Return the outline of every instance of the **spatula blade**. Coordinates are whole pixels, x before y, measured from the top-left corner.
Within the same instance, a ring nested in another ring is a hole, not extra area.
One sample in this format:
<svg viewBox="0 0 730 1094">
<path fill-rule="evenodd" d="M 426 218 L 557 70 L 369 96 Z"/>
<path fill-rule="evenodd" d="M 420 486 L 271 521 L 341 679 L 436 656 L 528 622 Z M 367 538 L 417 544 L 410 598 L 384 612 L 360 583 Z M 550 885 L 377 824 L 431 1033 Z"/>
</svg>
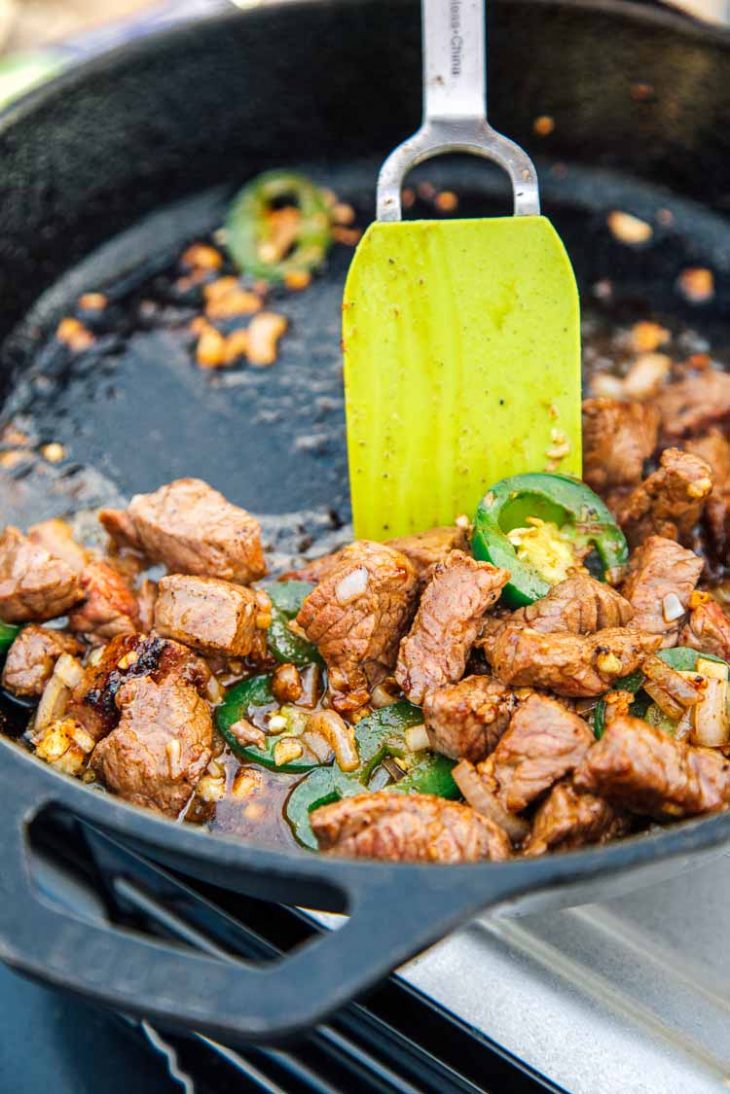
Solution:
<svg viewBox="0 0 730 1094">
<path fill-rule="evenodd" d="M 419 221 L 371 224 L 358 247 L 347 278 L 343 309 L 343 334 L 349 464 L 355 533 L 360 538 L 385 539 L 452 522 L 461 512 L 471 515 L 488 485 L 510 474 L 553 469 L 577 475 L 581 473 L 579 300 L 575 278 L 563 244 L 548 219 L 537 215 L 475 220 Z"/>
</svg>

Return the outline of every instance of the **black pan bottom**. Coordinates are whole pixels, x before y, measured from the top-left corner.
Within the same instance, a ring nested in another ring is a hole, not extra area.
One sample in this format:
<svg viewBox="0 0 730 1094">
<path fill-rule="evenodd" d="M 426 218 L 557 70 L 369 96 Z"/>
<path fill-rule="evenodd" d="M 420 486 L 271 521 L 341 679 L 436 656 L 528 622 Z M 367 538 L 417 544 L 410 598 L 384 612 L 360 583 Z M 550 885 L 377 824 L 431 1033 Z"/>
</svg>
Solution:
<svg viewBox="0 0 730 1094">
<path fill-rule="evenodd" d="M 245 367 L 215 374 L 195 368 L 184 324 L 142 329 L 132 305 L 185 245 L 220 226 L 230 192 L 218 189 L 163 210 L 98 250 L 48 291 L 6 343 L 2 356 L 13 362 L 15 381 L 6 397 L 0 421 L 14 423 L 28 433 L 35 453 L 47 442 L 60 442 L 67 458 L 56 466 L 37 455 L 0 471 L 2 518 L 20 524 L 111 503 L 181 475 L 200 475 L 236 502 L 272 518 L 266 521 L 268 541 L 288 556 L 307 548 L 313 538 L 334 533 L 349 520 L 339 330 L 342 287 L 352 250 L 335 246 L 327 272 L 302 293 L 289 293 L 271 304 L 291 320 L 277 363 L 265 371 Z M 544 207 L 567 245 L 581 287 L 586 358 L 593 363 L 612 353 L 611 332 L 640 318 L 655 317 L 681 334 L 673 352 L 681 354 L 711 347 L 715 357 L 728 364 L 730 284 L 730 227 L 724 219 L 662 190 L 604 172 L 555 163 L 540 165 Z M 456 158 L 424 166 L 413 176 L 458 192 L 460 215 L 504 215 L 509 202 L 501 174 L 483 164 Z M 98 350 L 71 360 L 59 352 L 51 332 L 83 291 L 102 290 L 111 297 L 118 319 L 111 334 L 99 339 Z M 376 162 L 345 166 L 306 165 L 302 167 L 354 205 L 362 227 L 372 218 Z M 709 266 L 715 275 L 716 297 L 705 305 L 688 305 L 676 288 L 677 275 L 687 266 Z M 631 212 L 653 225 L 652 241 L 637 248 L 615 241 L 605 220 L 612 208 Z"/>
</svg>

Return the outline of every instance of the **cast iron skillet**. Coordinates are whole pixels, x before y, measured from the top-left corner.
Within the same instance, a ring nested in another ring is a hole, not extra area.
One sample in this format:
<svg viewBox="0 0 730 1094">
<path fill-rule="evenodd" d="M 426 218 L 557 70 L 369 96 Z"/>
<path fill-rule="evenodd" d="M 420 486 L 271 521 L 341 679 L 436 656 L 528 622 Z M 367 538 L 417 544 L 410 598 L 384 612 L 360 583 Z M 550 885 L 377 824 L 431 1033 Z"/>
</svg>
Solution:
<svg viewBox="0 0 730 1094">
<path fill-rule="evenodd" d="M 124 1010 L 228 1039 L 274 1039 L 304 1029 L 482 908 L 533 907 L 538 899 L 572 903 L 654 880 L 712 854 L 730 837 L 730 815 L 717 816 L 604 848 L 529 861 L 456 867 L 425 867 L 344 861 L 268 850 L 165 821 L 57 774 L 4 738 L 0 743 L 0 802 L 4 851 L 0 873 L 0 955 L 20 970 Z M 372 193 L 376 163 L 418 122 L 419 53 L 417 8 L 408 0 L 342 0 L 273 8 L 200 23 L 118 51 L 55 82 L 13 110 L 0 124 L 0 323 L 3 395 L 11 400 L 28 370 L 36 327 L 62 309 L 62 292 L 52 295 L 21 324 L 31 307 L 74 263 L 151 211 L 224 182 L 239 182 L 263 167 L 307 161 L 350 174 L 363 193 Z M 695 321 L 719 338 L 728 297 L 730 234 L 720 215 L 728 200 L 730 90 L 728 37 L 659 10 L 624 4 L 503 1 L 494 3 L 491 31 L 491 120 L 537 154 L 531 126 L 536 114 L 552 114 L 559 123 L 545 151 L 571 168 L 543 173 L 548 210 L 566 237 L 584 287 L 610 271 L 629 301 L 676 309 L 672 280 L 683 264 L 712 265 L 719 295 Z M 249 895 L 351 914 L 347 924 L 263 969 L 223 961 L 73 916 L 35 891 L 29 864 L 28 821 L 49 805 L 64 807 L 173 869 Z M 164 413 L 180 426 L 178 442 L 199 424 L 190 467 L 256 511 L 270 505 L 272 467 L 283 493 L 282 509 L 345 501 L 341 435 L 326 451 L 301 451 L 295 461 L 287 448 L 288 416 L 256 439 L 255 453 L 244 448 L 239 467 L 216 463 L 213 453 L 230 444 L 229 426 L 214 433 L 216 415 L 198 390 L 193 398 L 168 397 Z M 181 451 L 174 432 L 145 449 L 145 439 L 107 425 L 95 439 L 92 401 L 75 416 L 67 404 L 55 425 L 61 431 L 91 422 L 90 454 L 96 444 L 109 450 L 123 492 L 156 485 L 177 470 Z M 605 209 L 617 207 L 653 215 L 659 203 L 675 211 L 675 224 L 646 254 L 627 256 L 604 232 Z M 292 361 L 282 358 L 279 375 L 305 365 L 323 338 L 303 311 Z M 166 397 L 150 366 L 145 401 Z M 144 466 L 123 458 L 132 448 L 148 452 Z M 320 290 L 335 307 L 337 286 Z M 245 399 L 263 398 L 263 388 L 250 390 Z"/>
</svg>

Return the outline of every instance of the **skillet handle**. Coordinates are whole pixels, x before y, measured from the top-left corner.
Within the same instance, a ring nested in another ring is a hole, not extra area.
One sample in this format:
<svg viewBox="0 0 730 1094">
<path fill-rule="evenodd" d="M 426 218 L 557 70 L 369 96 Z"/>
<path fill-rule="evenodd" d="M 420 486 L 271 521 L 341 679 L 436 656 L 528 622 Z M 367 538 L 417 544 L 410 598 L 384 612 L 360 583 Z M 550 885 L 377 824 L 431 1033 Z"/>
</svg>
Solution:
<svg viewBox="0 0 730 1094">
<path fill-rule="evenodd" d="M 119 927 L 98 916 L 81 917 L 48 897 L 33 880 L 27 825 L 41 809 L 74 797 L 56 786 L 62 780 L 39 780 L 27 758 L 6 756 L 0 770 L 0 822 L 4 836 L 4 856 L 0 879 L 0 958 L 21 972 L 79 994 L 118 1011 L 148 1017 L 169 1027 L 198 1030 L 226 1042 L 279 1041 L 309 1029 L 469 916 L 525 887 L 525 870 L 517 863 L 478 867 L 439 868 L 338 863 L 337 879 L 348 901 L 349 918 L 340 929 L 324 932 L 275 962 L 257 966 L 228 954 L 208 955 Z M 302 867 L 292 858 L 292 894 L 297 892 L 297 880 L 310 888 L 318 870 L 320 883 L 331 884 L 331 862 L 302 854 Z M 241 866 L 251 870 L 241 846 Z M 39 784 L 46 792 L 46 800 L 39 801 Z M 263 880 L 267 872 L 263 865 L 257 870 Z"/>
</svg>

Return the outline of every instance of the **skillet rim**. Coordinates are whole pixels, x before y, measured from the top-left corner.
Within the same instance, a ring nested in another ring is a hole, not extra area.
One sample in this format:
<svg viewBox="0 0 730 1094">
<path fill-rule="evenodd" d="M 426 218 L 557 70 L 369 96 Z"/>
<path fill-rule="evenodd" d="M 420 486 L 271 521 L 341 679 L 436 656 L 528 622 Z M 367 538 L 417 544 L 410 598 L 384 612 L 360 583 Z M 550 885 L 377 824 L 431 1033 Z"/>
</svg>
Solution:
<svg viewBox="0 0 730 1094">
<path fill-rule="evenodd" d="M 525 869 L 546 886 L 551 880 L 576 881 L 642 866 L 654 859 L 669 859 L 695 850 L 710 849 L 730 840 L 730 812 L 683 820 L 662 831 L 640 834 L 601 847 L 564 852 L 530 860 L 521 859 L 499 864 L 490 862 L 443 866 L 432 864 L 392 863 L 352 859 L 334 859 L 320 854 L 262 847 L 221 832 L 213 832 L 166 818 L 107 793 L 103 794 L 45 765 L 13 741 L 0 735 L 0 747 L 27 769 L 28 777 L 48 786 L 49 793 L 40 801 L 23 800 L 24 813 L 34 815 L 49 805 L 58 804 L 120 836 L 129 836 L 161 851 L 182 850 L 192 858 L 211 860 L 217 850 L 219 861 L 259 869 L 278 867 L 283 873 L 295 863 L 298 876 L 321 881 L 323 868 L 335 883 L 357 875 L 384 876 L 397 868 L 399 877 L 439 877 L 474 876 L 476 867 L 489 867 L 492 873 Z M 364 0 L 272 0 L 264 7 L 213 13 L 168 28 L 163 27 L 142 38 L 116 46 L 78 64 L 73 65 L 27 93 L 0 112 L 0 135 L 31 118 L 34 111 L 121 59 L 150 57 L 166 42 L 171 47 L 201 26 L 214 26 L 244 19 L 267 20 L 269 12 L 311 10 L 362 6 Z M 575 9 L 586 14 L 608 13 L 634 25 L 661 26 L 697 41 L 730 51 L 730 28 L 700 23 L 665 5 L 648 7 L 633 0 L 500 0 L 503 4 L 517 7 L 538 5 L 551 10 Z M 368 0 L 386 7 L 390 0 Z M 200 854 L 200 847 L 208 847 L 208 854 Z M 527 883 L 519 889 L 533 888 Z"/>
</svg>

